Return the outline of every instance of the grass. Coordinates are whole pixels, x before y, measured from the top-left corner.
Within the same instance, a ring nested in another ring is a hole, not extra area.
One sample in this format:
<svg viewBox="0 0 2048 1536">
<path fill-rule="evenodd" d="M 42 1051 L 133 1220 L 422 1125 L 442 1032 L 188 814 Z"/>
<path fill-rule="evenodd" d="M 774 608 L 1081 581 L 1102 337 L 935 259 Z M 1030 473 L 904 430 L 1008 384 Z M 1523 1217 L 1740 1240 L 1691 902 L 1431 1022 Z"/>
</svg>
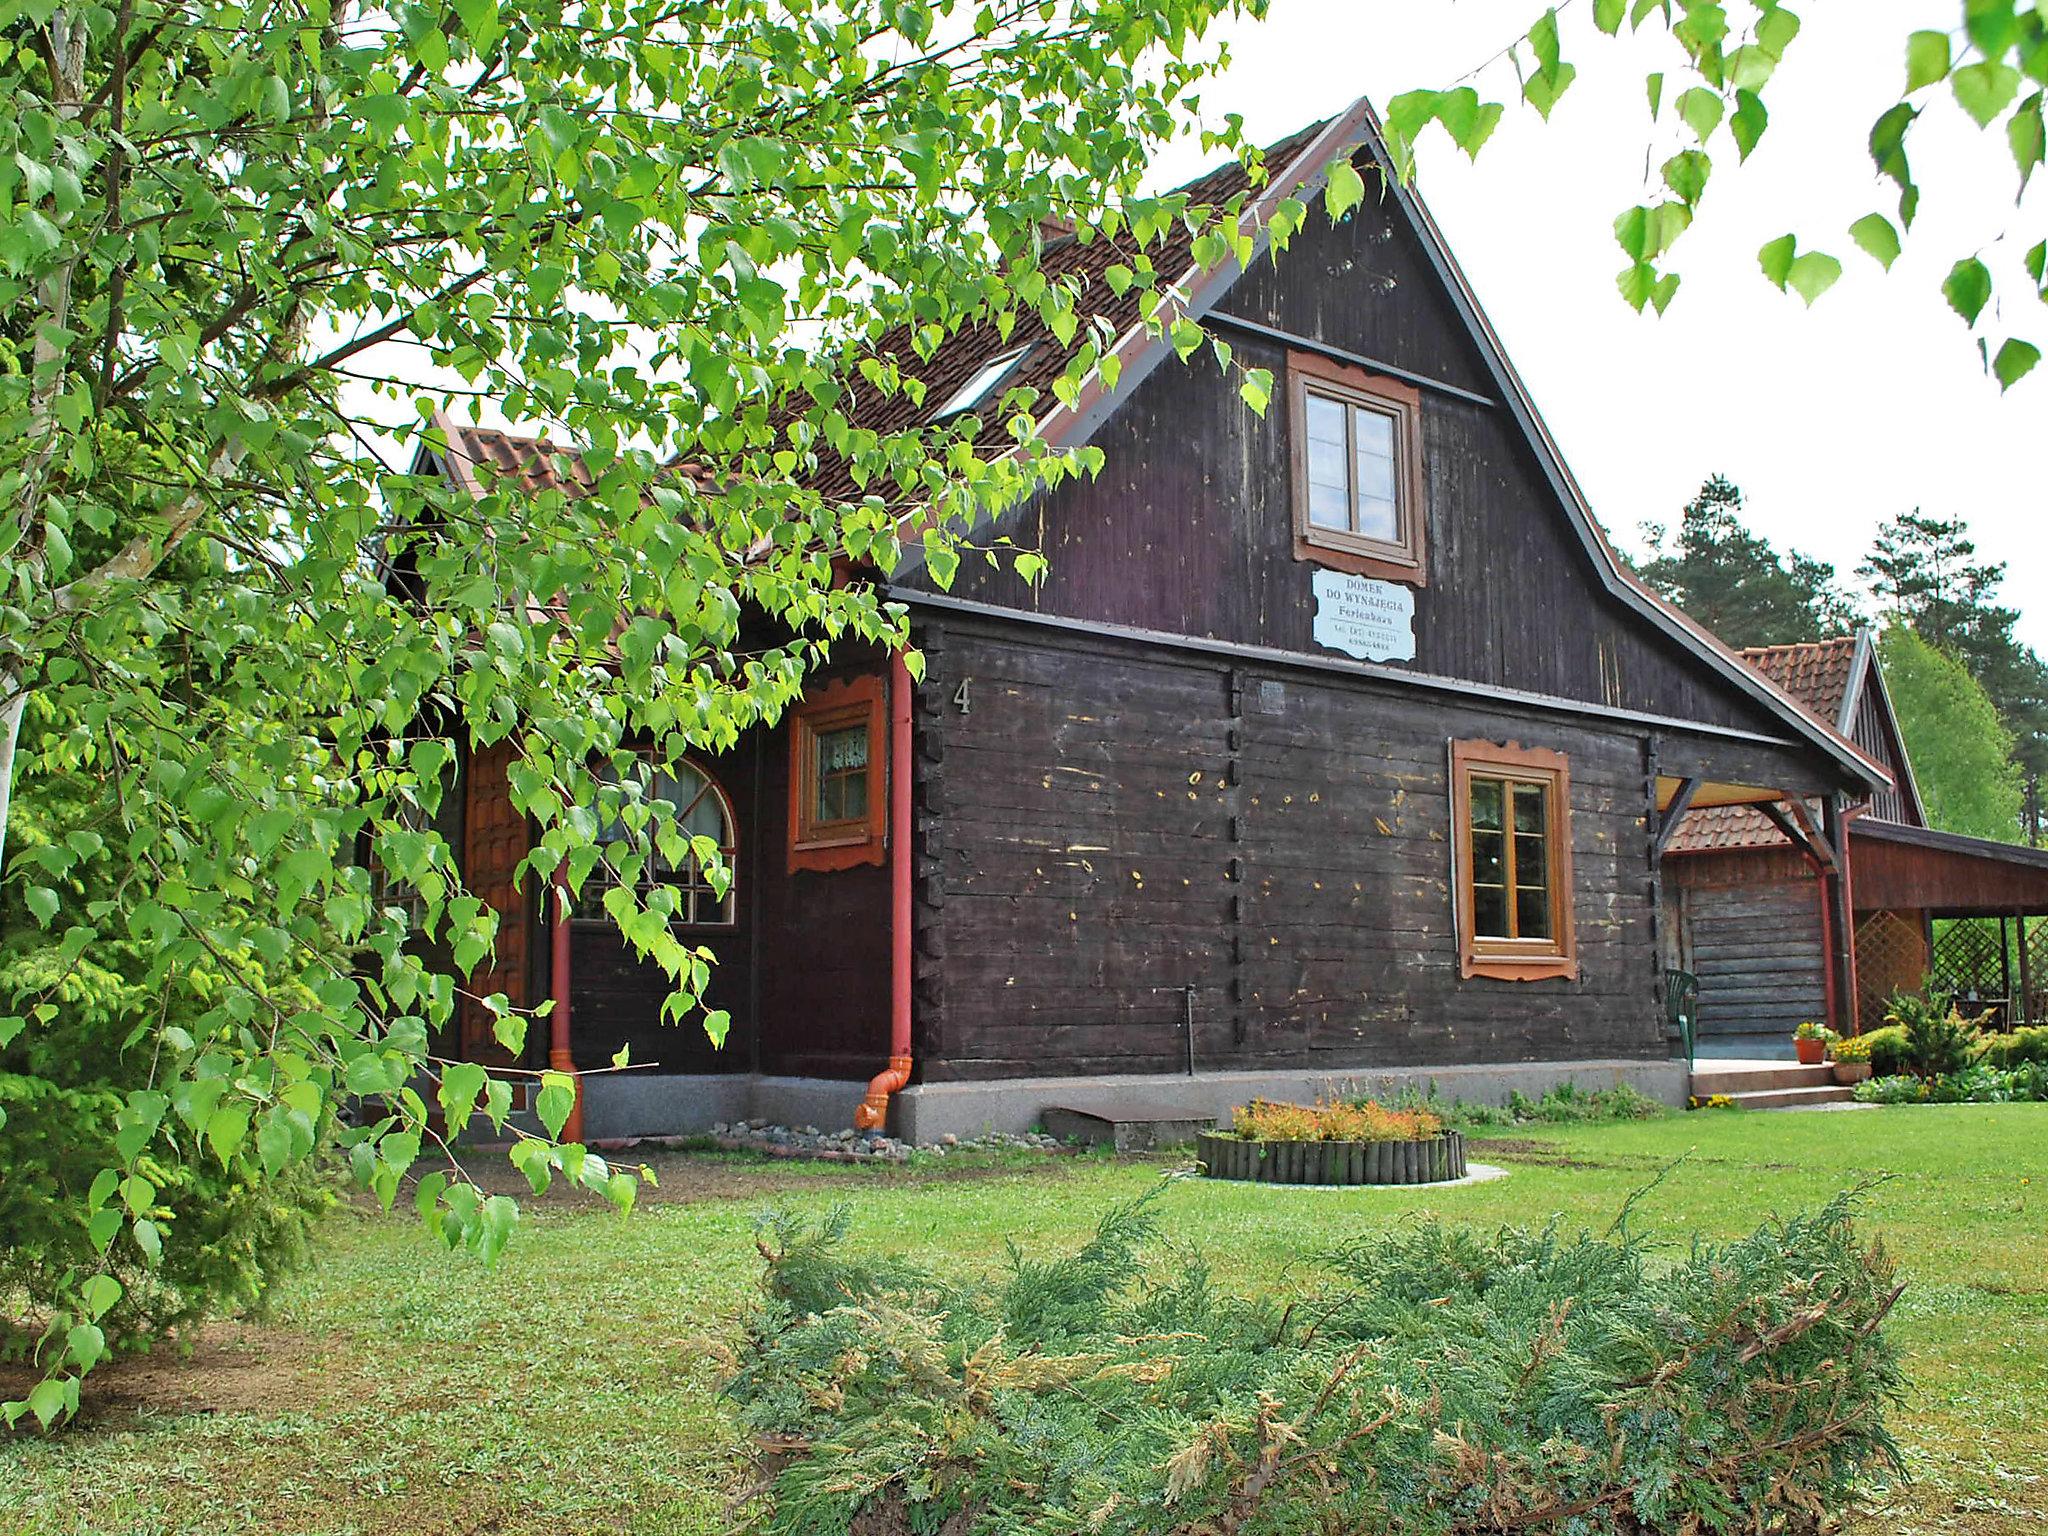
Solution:
<svg viewBox="0 0 2048 1536">
<path fill-rule="evenodd" d="M 1155 1184 L 1161 1161 L 971 1155 L 891 1170 L 688 1155 L 662 1164 L 662 1197 L 623 1222 L 586 1204 L 548 1201 L 528 1210 L 510 1254 L 492 1271 L 440 1251 L 410 1220 L 352 1209 L 330 1224 L 317 1266 L 283 1288 L 267 1321 L 211 1329 L 189 1359 L 134 1362 L 96 1379 L 89 1421 L 55 1437 L 0 1444 L 0 1531 L 34 1533 L 318 1533 L 322 1536 L 727 1532 L 741 1521 L 745 1466 L 715 1394 L 715 1351 L 756 1275 L 751 1220 L 767 1204 L 853 1203 L 864 1242 L 940 1266 L 1000 1266 L 1009 1238 L 1032 1248 L 1075 1241 L 1109 1204 Z M 1510 1179 L 1455 1189 L 1321 1191 L 1180 1181 L 1163 1198 L 1176 1237 L 1204 1248 L 1227 1285 L 1288 1289 L 1332 1238 L 1431 1212 L 1487 1225 L 1547 1219 L 1605 1228 L 1627 1197 L 1677 1157 L 1690 1156 L 1637 1203 L 1634 1226 L 1668 1244 L 1742 1232 L 1771 1212 L 1812 1205 L 1846 1185 L 1889 1174 L 1865 1199 L 1866 1226 L 1898 1256 L 1910 1285 L 1889 1326 L 1906 1357 L 1913 1392 L 1895 1420 L 1915 1478 L 1860 1523 L 1862 1532 L 2022 1533 L 2048 1526 L 2048 1175 L 2048 1104 L 1900 1108 L 1854 1114 L 1692 1114 L 1636 1123 L 1521 1127 L 1477 1144 L 1476 1157 L 1512 1167 Z"/>
</svg>

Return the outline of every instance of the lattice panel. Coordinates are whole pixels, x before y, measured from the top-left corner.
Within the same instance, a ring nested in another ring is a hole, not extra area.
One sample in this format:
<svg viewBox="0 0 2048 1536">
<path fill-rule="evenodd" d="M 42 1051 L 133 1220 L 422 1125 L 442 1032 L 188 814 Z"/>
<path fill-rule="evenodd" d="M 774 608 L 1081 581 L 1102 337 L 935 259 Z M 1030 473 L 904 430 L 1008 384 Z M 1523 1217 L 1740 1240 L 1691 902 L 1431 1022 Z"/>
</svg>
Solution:
<svg viewBox="0 0 2048 1536">
<path fill-rule="evenodd" d="M 1974 997 L 1995 1008 L 1993 1025 L 2005 1028 L 2019 1016 L 2015 994 L 2020 990 L 2020 972 L 2017 960 L 2017 933 L 2009 919 L 2003 926 L 1997 918 L 1948 919 L 1936 923 L 1931 972 L 1941 986 L 1963 1000 Z M 2039 942 L 2038 923 L 2027 936 L 2031 946 Z"/>
<path fill-rule="evenodd" d="M 1889 998 L 1897 991 L 1918 991 L 1927 973 L 1929 959 L 1924 930 L 1918 914 L 1880 911 L 1864 914 L 1857 922 L 1855 937 L 1857 977 L 1857 1017 L 1859 1030 L 1881 1027 Z"/>
</svg>

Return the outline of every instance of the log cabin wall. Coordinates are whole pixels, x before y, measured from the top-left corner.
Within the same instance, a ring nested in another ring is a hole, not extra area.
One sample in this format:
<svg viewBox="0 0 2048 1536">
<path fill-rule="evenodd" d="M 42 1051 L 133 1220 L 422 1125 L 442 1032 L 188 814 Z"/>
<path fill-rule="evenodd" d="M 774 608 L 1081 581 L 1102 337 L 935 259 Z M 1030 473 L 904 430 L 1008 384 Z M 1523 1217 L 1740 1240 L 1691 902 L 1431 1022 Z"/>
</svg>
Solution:
<svg viewBox="0 0 2048 1536">
<path fill-rule="evenodd" d="M 1184 1070 L 1186 989 L 1193 989 L 1197 1065 L 1203 1070 L 1276 1067 L 1366 1071 L 1374 1067 L 1667 1054 L 1649 854 L 1646 736 L 1607 725 L 1395 690 L 1384 684 L 949 613 L 940 635 L 920 630 L 931 668 L 919 698 L 925 774 L 919 896 L 919 1067 L 924 1080 Z M 1547 747 L 1569 755 L 1579 977 L 1531 982 L 1461 980 L 1452 911 L 1448 742 L 1457 737 Z M 1660 755 L 1762 752 L 1747 743 L 1659 739 Z"/>
<path fill-rule="evenodd" d="M 1416 592 L 1414 671 L 1781 735 L 1784 725 L 1603 589 L 1588 555 L 1417 241 L 1393 206 L 1368 204 L 1334 229 L 1317 217 L 1276 264 L 1262 262 L 1223 297 L 1221 312 L 1394 365 L 1495 401 L 1488 405 L 1428 387 L 1420 392 L 1428 583 Z M 1050 569 L 1037 589 L 979 563 L 963 564 L 953 591 L 964 597 L 1026 610 L 1328 656 L 1314 638 L 1313 570 L 1294 553 L 1286 346 L 1218 322 L 1241 364 L 1273 370 L 1275 395 L 1263 419 L 1246 406 L 1210 356 L 1162 364 L 1091 439 L 1107 456 L 1100 477 L 1063 486 L 1021 510 L 1006 531 L 1047 556 Z"/>
<path fill-rule="evenodd" d="M 1678 967 L 1699 977 L 1698 1038 L 1707 1046 L 1769 1058 L 1785 1056 L 1790 1035 L 1801 1021 L 1827 1021 L 1826 947 L 1823 942 L 1821 879 L 1808 861 L 1790 847 L 1675 854 L 1666 859 L 1667 921 L 1676 941 Z"/>
</svg>

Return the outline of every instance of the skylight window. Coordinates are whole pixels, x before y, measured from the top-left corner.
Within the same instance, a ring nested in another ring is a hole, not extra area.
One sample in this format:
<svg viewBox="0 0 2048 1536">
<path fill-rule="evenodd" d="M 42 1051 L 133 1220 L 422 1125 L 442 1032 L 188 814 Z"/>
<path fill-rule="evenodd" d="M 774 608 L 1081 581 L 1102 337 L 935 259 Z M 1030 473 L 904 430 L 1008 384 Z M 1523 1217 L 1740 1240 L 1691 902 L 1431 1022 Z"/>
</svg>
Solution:
<svg viewBox="0 0 2048 1536">
<path fill-rule="evenodd" d="M 988 360 L 956 391 L 943 402 L 933 414 L 932 421 L 940 421 L 974 409 L 982 404 L 1017 368 L 1032 348 L 1027 344 L 1007 351 Z"/>
</svg>

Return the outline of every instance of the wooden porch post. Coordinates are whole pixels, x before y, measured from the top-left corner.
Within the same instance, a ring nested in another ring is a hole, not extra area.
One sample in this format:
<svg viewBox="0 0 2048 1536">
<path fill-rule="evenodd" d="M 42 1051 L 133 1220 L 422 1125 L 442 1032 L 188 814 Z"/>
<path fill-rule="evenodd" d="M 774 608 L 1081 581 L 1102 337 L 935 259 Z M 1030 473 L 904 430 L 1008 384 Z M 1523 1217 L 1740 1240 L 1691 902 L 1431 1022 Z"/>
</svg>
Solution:
<svg viewBox="0 0 2048 1536">
<path fill-rule="evenodd" d="M 1830 968 L 1835 987 L 1837 1017 L 1829 1022 L 1840 1033 L 1860 1033 L 1861 1029 L 1855 965 L 1853 912 L 1850 891 L 1850 859 L 1847 827 L 1841 795 L 1831 793 L 1823 804 L 1823 833 L 1834 854 L 1833 868 L 1823 872 L 1825 895 L 1832 921 Z"/>
<path fill-rule="evenodd" d="M 2032 992 L 2031 959 L 2029 954 L 2026 915 L 2023 911 L 2015 914 L 2018 939 L 2019 998 L 2017 1024 L 2023 1026 L 2031 1023 L 2031 996 Z"/>
</svg>

